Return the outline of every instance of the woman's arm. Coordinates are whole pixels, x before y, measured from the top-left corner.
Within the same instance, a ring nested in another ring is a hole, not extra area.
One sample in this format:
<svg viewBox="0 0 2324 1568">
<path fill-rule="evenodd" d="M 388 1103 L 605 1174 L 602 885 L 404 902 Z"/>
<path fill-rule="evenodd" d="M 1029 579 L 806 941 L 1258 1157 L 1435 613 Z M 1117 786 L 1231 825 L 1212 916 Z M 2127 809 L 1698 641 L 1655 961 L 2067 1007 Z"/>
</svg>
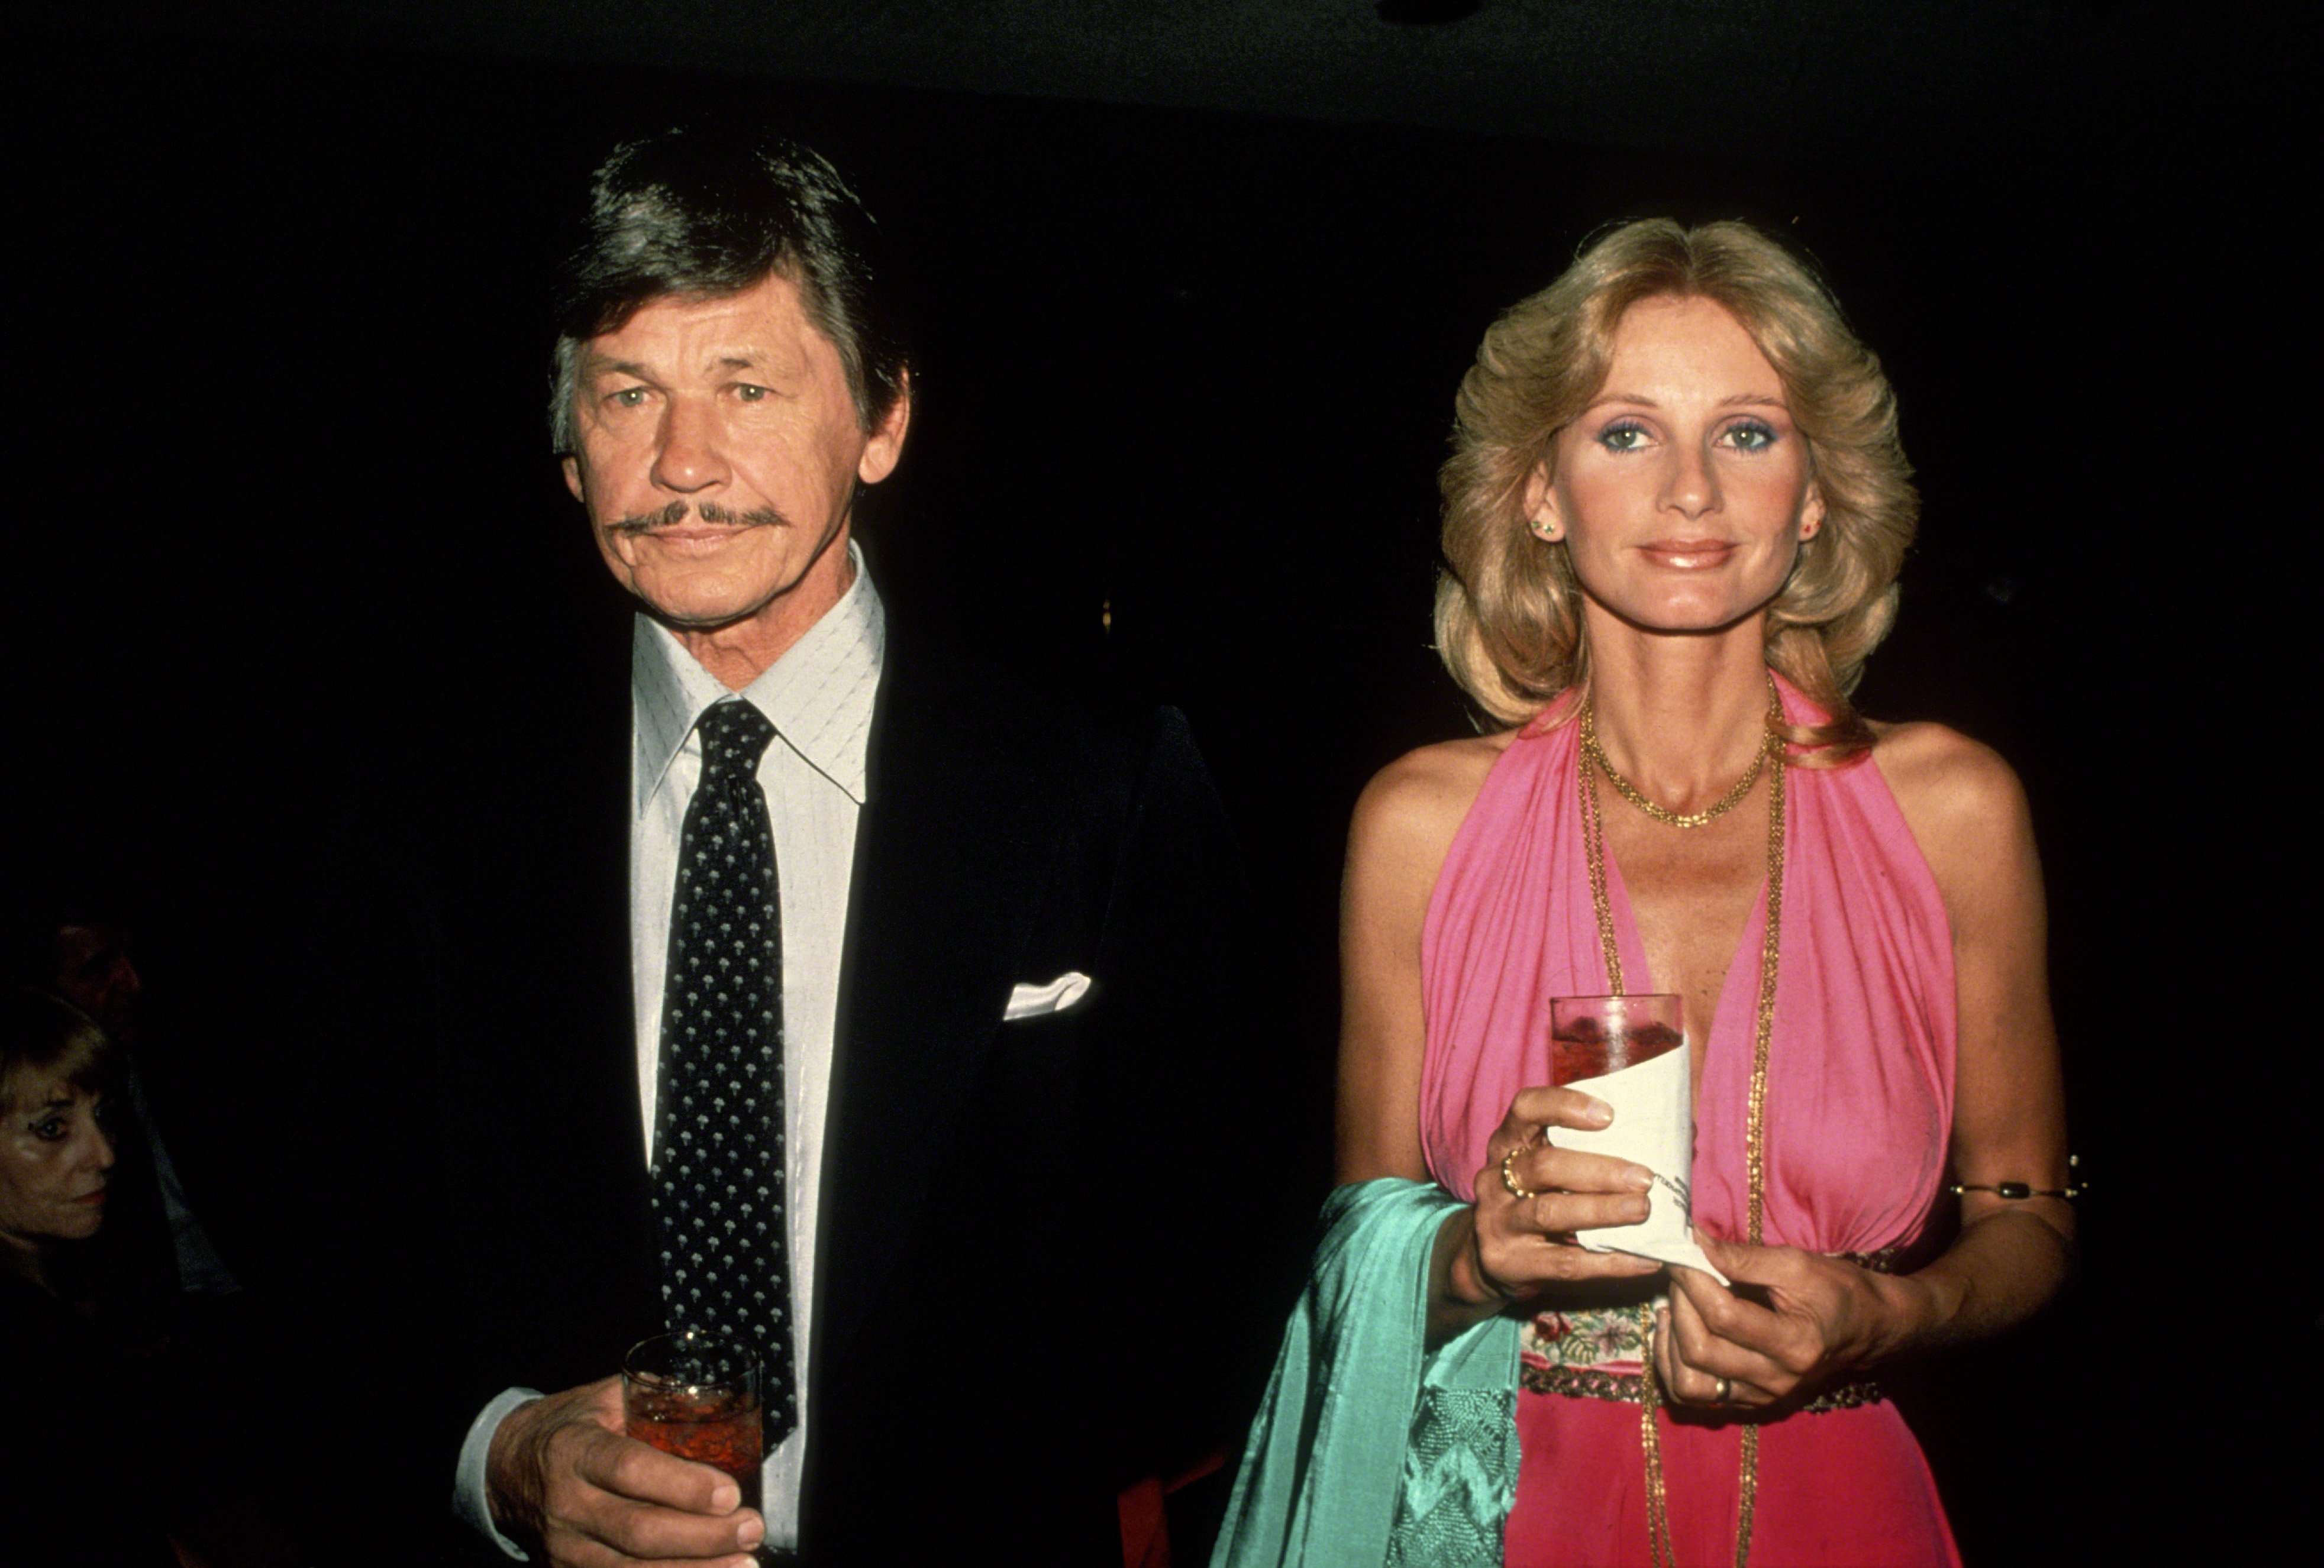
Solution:
<svg viewBox="0 0 2324 1568">
<path fill-rule="evenodd" d="M 1496 755 L 1481 743 L 1456 743 L 1410 753 L 1377 775 L 1359 798 L 1351 825 L 1343 881 L 1340 949 L 1342 1006 L 1336 1119 L 1337 1178 L 1342 1185 L 1389 1175 L 1422 1182 L 1429 1178 L 1417 1123 L 1425 1029 L 1422 1001 L 1421 937 L 1429 899 L 1447 851 Z"/>
<path fill-rule="evenodd" d="M 1906 725 L 1886 732 L 1874 755 L 1936 879 L 1952 929 L 1960 1013 L 1951 1164 L 1957 1179 L 1975 1188 L 2015 1180 L 2041 1189 L 2068 1186 L 2062 1085 L 2046 978 L 2046 916 L 2028 809 L 2017 777 L 1994 752 L 1938 725 Z M 1730 1276 L 1766 1287 L 1768 1308 L 1736 1297 L 1702 1275 L 1677 1270 L 1670 1323 L 1657 1347 L 1665 1385 L 1678 1399 L 1709 1401 L 1724 1377 L 1738 1404 L 1784 1398 L 1801 1383 L 1828 1381 L 1888 1360 L 1998 1333 L 2027 1318 L 2060 1289 L 2070 1268 L 2075 1227 L 2070 1205 L 2057 1197 L 2008 1199 L 1973 1190 L 1962 1197 L 1960 1232 L 1944 1254 L 1914 1275 L 1893 1279 L 1789 1249 L 1713 1244 L 1706 1250 Z"/>
<path fill-rule="evenodd" d="M 1996 753 L 1939 725 L 1914 725 L 1893 730 L 1875 755 L 1939 885 L 1952 928 L 1959 1004 L 1959 1040 L 1951 1162 L 1956 1179 L 1973 1187 L 2018 1180 L 2039 1189 L 2069 1186 L 2062 1077 L 2048 988 L 2046 910 L 2027 802 L 2016 775 Z M 1990 1335 L 2028 1317 L 2061 1288 L 2070 1270 L 2075 1233 L 2072 1206 L 2059 1197 L 2006 1200 L 1990 1192 L 1969 1191 L 1961 1199 L 1961 1233 L 1948 1252 L 1914 1278 L 1930 1295 L 1913 1349 Z"/>
<path fill-rule="evenodd" d="M 1342 1184 L 1388 1176 L 1429 1180 L 1419 1130 L 1421 1072 L 1425 1037 L 1421 981 L 1421 939 L 1427 904 L 1443 859 L 1504 739 L 1451 743 L 1414 753 L 1386 768 L 1363 792 L 1353 817 L 1343 885 L 1342 956 L 1343 1004 L 1337 1110 L 1337 1178 Z M 1542 1127 L 1602 1127 L 1609 1114 L 1603 1104 L 1576 1092 L 1543 1087 L 1522 1091 L 1489 1145 L 1476 1204 L 1446 1220 L 1433 1256 L 1429 1335 L 1433 1344 L 1557 1280 L 1652 1274 L 1658 1265 L 1622 1255 L 1587 1252 L 1569 1243 L 1574 1231 L 1644 1219 L 1650 1173 L 1626 1161 L 1542 1145 L 1511 1160 L 1511 1175 L 1537 1197 L 1517 1199 L 1501 1182 L 1500 1158 L 1520 1144 L 1537 1142 Z"/>
</svg>

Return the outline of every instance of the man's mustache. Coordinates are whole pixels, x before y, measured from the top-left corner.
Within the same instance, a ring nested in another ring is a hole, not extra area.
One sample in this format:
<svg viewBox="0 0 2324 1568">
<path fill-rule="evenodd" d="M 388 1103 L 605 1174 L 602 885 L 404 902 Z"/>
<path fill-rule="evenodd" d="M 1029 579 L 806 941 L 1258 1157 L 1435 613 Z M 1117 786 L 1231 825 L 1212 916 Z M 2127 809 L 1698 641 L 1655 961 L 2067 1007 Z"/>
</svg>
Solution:
<svg viewBox="0 0 2324 1568">
<path fill-rule="evenodd" d="M 629 516 L 608 525 L 612 533 L 636 534 L 677 526 L 686 520 L 690 511 L 707 525 L 746 527 L 788 527 L 788 519 L 771 506 L 740 511 L 713 502 L 676 500 L 656 513 Z"/>
</svg>

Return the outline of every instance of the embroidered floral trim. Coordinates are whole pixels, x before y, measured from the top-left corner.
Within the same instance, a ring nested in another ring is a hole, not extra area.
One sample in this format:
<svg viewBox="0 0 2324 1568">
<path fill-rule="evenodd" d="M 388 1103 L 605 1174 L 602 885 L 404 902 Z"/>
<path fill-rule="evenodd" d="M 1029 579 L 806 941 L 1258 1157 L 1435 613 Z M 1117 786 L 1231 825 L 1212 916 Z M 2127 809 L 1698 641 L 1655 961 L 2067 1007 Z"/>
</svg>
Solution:
<svg viewBox="0 0 2324 1568">
<path fill-rule="evenodd" d="M 1520 1361 L 1529 1373 L 1536 1369 L 1610 1373 L 1632 1379 L 1634 1392 L 1618 1397 L 1636 1401 L 1635 1382 L 1646 1353 L 1640 1304 L 1599 1307 L 1576 1307 L 1542 1312 L 1520 1325 Z M 1877 1273 L 1892 1273 L 1903 1248 L 1892 1246 L 1875 1252 L 1835 1254 L 1841 1260 Z"/>
<path fill-rule="evenodd" d="M 1520 1353 L 1526 1362 L 1579 1368 L 1602 1366 L 1610 1362 L 1636 1365 L 1643 1360 L 1644 1342 L 1638 1310 L 1633 1307 L 1609 1310 L 1589 1309 L 1542 1313 L 1520 1328 Z"/>
<path fill-rule="evenodd" d="M 1637 1404 L 1643 1400 L 1644 1374 L 1560 1365 L 1536 1365 L 1527 1362 L 1521 1367 L 1520 1384 L 1526 1391 Z M 1798 1412 L 1817 1414 L 1876 1403 L 1885 1398 L 1875 1382 L 1858 1381 L 1832 1386 L 1795 1408 Z"/>
</svg>

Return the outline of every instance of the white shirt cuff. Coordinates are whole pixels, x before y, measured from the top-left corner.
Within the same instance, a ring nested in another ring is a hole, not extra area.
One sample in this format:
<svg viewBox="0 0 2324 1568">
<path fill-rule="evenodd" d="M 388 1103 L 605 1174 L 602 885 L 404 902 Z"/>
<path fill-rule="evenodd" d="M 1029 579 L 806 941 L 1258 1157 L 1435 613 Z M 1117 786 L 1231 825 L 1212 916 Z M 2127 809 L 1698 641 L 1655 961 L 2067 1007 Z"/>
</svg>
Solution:
<svg viewBox="0 0 2324 1568">
<path fill-rule="evenodd" d="M 515 1561 L 530 1561 L 527 1553 L 496 1528 L 492 1518 L 487 1489 L 487 1462 L 492 1441 L 501 1423 L 518 1408 L 543 1396 L 537 1390 L 512 1387 L 496 1397 L 483 1409 L 471 1426 L 460 1451 L 452 1502 L 454 1512 Z"/>
</svg>

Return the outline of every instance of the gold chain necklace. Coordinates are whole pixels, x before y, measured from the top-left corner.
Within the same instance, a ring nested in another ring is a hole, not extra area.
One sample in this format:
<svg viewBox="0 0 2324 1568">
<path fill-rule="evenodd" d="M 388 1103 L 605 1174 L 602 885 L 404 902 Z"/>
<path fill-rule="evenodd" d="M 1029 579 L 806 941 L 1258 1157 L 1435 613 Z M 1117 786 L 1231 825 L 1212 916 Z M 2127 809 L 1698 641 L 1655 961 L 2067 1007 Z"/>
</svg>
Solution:
<svg viewBox="0 0 2324 1568">
<path fill-rule="evenodd" d="M 1593 704 L 1584 703 L 1579 719 L 1582 752 L 1587 760 L 1600 770 L 1627 802 L 1651 818 L 1665 824 L 1683 829 L 1701 828 L 1732 810 L 1748 794 L 1779 743 L 1776 730 L 1770 729 L 1748 769 L 1715 803 L 1701 811 L 1685 813 L 1675 812 L 1654 802 L 1614 767 L 1598 739 L 1594 727 Z M 1774 711 L 1779 720 L 1780 708 Z"/>
<path fill-rule="evenodd" d="M 1779 764 L 1770 775 L 1766 927 L 1763 937 L 1747 1117 L 1747 1241 L 1756 1246 L 1761 1243 L 1765 1179 L 1765 1115 L 1768 1057 L 1775 1003 L 1785 850 L 1785 770 Z M 1650 1304 L 1641 1307 L 1645 1364 L 1642 1380 L 1642 1444 L 1646 1478 L 1650 1551 L 1655 1568 L 1677 1563 L 1668 1527 L 1667 1501 L 1656 1418 L 1659 1405 L 1653 1366 L 1654 1311 Z M 1621 962 L 1610 909 L 1601 824 L 1589 767 L 1577 767 L 1582 826 L 1591 898 L 1611 995 L 1625 995 Z M 1758 1425 L 1746 1422 L 1742 1431 L 1734 1568 L 1748 1565 L 1755 1508 L 1758 1444 Z M 1760 770 L 1774 744 L 1774 732 L 1744 784 L 1702 819 L 1728 810 Z M 1582 711 L 1582 742 L 1586 750 L 1594 743 L 1586 704 Z M 1619 775 L 1605 770 L 1619 787 Z"/>
</svg>

